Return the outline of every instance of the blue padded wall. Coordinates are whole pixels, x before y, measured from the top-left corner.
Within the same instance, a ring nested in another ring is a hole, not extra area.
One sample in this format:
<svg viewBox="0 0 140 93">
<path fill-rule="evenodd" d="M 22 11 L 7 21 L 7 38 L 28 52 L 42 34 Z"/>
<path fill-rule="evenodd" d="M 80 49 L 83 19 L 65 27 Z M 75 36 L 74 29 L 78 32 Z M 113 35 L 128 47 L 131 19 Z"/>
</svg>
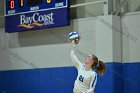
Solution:
<svg viewBox="0 0 140 93">
<path fill-rule="evenodd" d="M 140 93 L 140 63 L 125 63 L 127 64 L 123 64 L 123 71 L 124 75 L 123 86 L 124 86 L 123 93 Z"/>
<path fill-rule="evenodd" d="M 75 81 L 77 74 L 77 72 L 75 68 L 73 67 L 60 67 L 58 68 L 50 68 L 34 69 L 18 70 L 0 71 L 0 93 L 72 93 L 74 81 Z M 104 93 L 102 92 L 109 93 L 140 93 L 140 87 L 139 89 L 140 83 L 140 64 L 138 63 L 123 64 L 119 63 L 111 62 L 112 63 L 107 63 L 107 70 L 104 76 L 100 77 L 98 74 L 98 81 L 95 89 L 95 93 Z"/>
</svg>

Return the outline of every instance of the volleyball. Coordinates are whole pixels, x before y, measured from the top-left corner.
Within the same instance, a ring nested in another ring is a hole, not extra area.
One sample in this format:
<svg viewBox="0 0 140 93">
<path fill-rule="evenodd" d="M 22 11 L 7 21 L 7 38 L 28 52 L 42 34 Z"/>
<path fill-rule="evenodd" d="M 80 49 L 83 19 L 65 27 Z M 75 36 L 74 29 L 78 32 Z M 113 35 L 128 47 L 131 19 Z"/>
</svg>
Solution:
<svg viewBox="0 0 140 93">
<path fill-rule="evenodd" d="M 78 32 L 72 31 L 74 32 L 70 32 L 68 38 L 70 43 L 73 43 L 78 44 L 80 39 L 80 34 L 79 36 Z"/>
</svg>

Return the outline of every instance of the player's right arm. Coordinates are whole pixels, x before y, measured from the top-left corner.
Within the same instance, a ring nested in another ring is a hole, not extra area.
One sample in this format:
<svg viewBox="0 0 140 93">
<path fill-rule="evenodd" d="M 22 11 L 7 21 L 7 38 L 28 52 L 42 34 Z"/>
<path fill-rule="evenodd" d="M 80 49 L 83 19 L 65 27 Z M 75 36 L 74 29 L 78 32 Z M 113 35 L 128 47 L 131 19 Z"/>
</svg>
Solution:
<svg viewBox="0 0 140 93">
<path fill-rule="evenodd" d="M 72 51 L 71 49 L 71 54 L 70 54 L 72 62 L 76 68 L 79 68 L 82 64 L 78 59 L 75 54 L 73 49 Z"/>
</svg>

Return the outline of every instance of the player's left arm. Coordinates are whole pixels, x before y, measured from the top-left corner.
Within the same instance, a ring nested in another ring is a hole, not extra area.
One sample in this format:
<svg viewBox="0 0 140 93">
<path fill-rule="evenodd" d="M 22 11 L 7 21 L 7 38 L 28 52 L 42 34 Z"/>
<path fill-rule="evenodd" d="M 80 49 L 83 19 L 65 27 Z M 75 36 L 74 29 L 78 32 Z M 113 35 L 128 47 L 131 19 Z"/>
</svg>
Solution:
<svg viewBox="0 0 140 93">
<path fill-rule="evenodd" d="M 93 75 L 91 80 L 90 87 L 85 93 L 93 93 L 97 82 L 97 74 Z"/>
</svg>

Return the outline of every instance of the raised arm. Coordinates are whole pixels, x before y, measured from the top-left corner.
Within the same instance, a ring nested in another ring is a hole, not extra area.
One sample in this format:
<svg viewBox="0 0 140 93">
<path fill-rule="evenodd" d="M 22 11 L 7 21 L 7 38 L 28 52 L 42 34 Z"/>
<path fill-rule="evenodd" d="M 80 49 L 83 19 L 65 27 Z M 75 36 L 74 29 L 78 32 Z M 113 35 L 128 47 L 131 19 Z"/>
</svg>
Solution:
<svg viewBox="0 0 140 93">
<path fill-rule="evenodd" d="M 72 62 L 76 68 L 79 68 L 82 64 L 78 59 L 75 54 L 73 49 L 72 51 L 71 49 L 71 54 L 70 54 Z"/>
</svg>

